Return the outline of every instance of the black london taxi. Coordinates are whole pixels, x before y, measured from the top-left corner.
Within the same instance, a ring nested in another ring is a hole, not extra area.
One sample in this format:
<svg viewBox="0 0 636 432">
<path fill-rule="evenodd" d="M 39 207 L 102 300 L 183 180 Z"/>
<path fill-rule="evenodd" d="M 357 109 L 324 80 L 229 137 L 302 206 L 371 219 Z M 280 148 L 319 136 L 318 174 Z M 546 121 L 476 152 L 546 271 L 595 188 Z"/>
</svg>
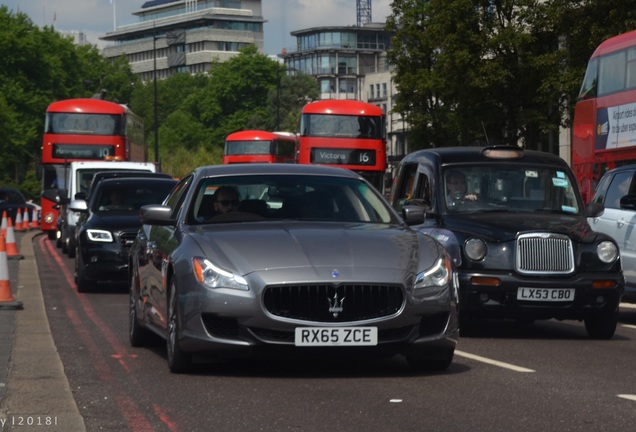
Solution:
<svg viewBox="0 0 636 432">
<path fill-rule="evenodd" d="M 481 318 L 512 319 L 527 323 L 543 319 L 582 320 L 590 338 L 611 339 L 616 329 L 619 304 L 624 290 L 624 280 L 618 246 L 611 237 L 592 230 L 586 218 L 601 215 L 604 207 L 597 203 L 583 204 L 575 178 L 566 162 L 554 155 L 513 146 L 490 146 L 486 147 L 451 147 L 420 150 L 407 155 L 398 166 L 389 199 L 407 222 L 441 242 L 453 259 L 458 269 L 460 322 L 465 325 L 467 320 Z"/>
</svg>

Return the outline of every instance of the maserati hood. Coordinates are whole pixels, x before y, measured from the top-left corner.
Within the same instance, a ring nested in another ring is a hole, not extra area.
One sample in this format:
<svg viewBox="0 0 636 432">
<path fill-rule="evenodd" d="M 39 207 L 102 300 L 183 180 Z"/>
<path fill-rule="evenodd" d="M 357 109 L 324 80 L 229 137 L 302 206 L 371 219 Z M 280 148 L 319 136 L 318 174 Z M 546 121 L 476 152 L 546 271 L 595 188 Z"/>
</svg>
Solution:
<svg viewBox="0 0 636 432">
<path fill-rule="evenodd" d="M 401 282 L 405 272 L 416 272 L 418 267 L 428 268 L 434 264 L 440 253 L 437 243 L 432 238 L 396 226 L 359 224 L 348 225 L 323 223 L 283 223 L 277 224 L 252 224 L 215 227 L 202 227 L 192 233 L 193 240 L 199 245 L 205 256 L 244 275 L 256 272 L 296 269 L 308 279 L 323 278 L 336 272 L 344 279 L 350 278 L 360 280 L 376 278 L 383 273 L 383 281 L 395 277 Z"/>
</svg>

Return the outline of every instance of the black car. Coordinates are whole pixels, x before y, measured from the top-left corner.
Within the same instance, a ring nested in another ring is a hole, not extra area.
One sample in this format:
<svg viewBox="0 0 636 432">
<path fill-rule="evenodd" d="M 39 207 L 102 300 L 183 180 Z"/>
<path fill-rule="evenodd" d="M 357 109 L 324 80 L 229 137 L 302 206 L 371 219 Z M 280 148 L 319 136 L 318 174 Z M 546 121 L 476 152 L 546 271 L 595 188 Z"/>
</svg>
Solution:
<svg viewBox="0 0 636 432">
<path fill-rule="evenodd" d="M 585 218 L 598 216 L 604 210 L 602 205 L 594 203 L 584 207 L 575 178 L 565 161 L 554 155 L 510 146 L 489 147 L 455 147 L 420 150 L 406 156 L 399 164 L 390 197 L 391 204 L 408 220 L 425 214 L 425 221 L 417 228 L 441 242 L 454 259 L 459 275 L 459 312 L 462 326 L 466 329 L 467 320 L 474 318 L 516 319 L 525 323 L 539 319 L 583 320 L 589 336 L 596 338 L 612 338 L 616 328 L 618 308 L 624 288 L 624 278 L 617 244 L 611 237 L 593 231 Z"/>
<path fill-rule="evenodd" d="M 22 217 L 25 217 L 24 212 L 26 208 L 29 213 L 29 220 L 32 220 L 36 216 L 34 212 L 36 208 L 32 205 L 27 203 L 22 193 L 16 189 L 4 187 L 0 187 L 0 217 L 5 211 L 8 218 L 10 218 L 15 226 L 16 221 L 17 211 L 20 210 Z"/>
<path fill-rule="evenodd" d="M 75 231 L 75 281 L 79 292 L 87 292 L 99 282 L 126 282 L 128 273 L 128 253 L 140 227 L 139 210 L 141 206 L 149 204 L 158 204 L 162 202 L 176 183 L 175 179 L 167 178 L 137 177 L 103 179 L 91 193 L 89 200 L 73 200 L 70 204 L 70 209 L 81 213 Z"/>
<path fill-rule="evenodd" d="M 121 170 L 109 170 L 97 172 L 93 177 L 91 184 L 85 196 L 88 199 L 97 186 L 102 180 L 111 178 L 132 177 L 155 178 L 167 178 L 169 179 L 173 178 L 170 174 L 166 173 L 153 172 L 145 170 L 125 169 Z"/>
<path fill-rule="evenodd" d="M 83 179 L 88 179 L 88 183 L 84 186 L 88 189 L 76 193 L 73 199 L 88 200 L 91 192 L 101 180 L 108 178 L 121 177 L 139 177 L 172 178 L 172 176 L 166 173 L 157 173 L 146 170 L 126 169 L 116 170 L 111 169 L 103 171 L 99 171 L 93 174 L 90 170 L 86 170 L 82 173 Z M 71 258 L 75 257 L 76 244 L 75 240 L 76 224 L 80 216 L 68 211 L 67 207 L 70 201 L 67 197 L 59 199 L 60 205 L 60 209 L 57 222 L 60 235 L 58 247 Z"/>
</svg>

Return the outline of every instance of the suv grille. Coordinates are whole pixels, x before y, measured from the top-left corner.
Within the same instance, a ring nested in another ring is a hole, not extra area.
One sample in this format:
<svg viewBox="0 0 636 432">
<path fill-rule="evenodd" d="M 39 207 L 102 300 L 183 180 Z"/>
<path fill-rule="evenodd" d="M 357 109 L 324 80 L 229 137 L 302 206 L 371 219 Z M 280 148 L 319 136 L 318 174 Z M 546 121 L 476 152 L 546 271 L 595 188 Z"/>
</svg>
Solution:
<svg viewBox="0 0 636 432">
<path fill-rule="evenodd" d="M 401 308 L 404 301 L 403 289 L 399 286 L 376 285 L 370 284 L 355 284 L 339 285 L 326 284 L 318 285 L 270 286 L 265 289 L 263 297 L 264 305 L 267 311 L 274 315 L 287 318 L 323 322 L 341 322 L 365 320 L 396 314 Z"/>
<path fill-rule="evenodd" d="M 574 272 L 574 255 L 571 241 L 567 236 L 558 234 L 548 233 L 532 233 L 520 235 L 517 240 L 517 259 L 516 264 L 518 272 L 524 274 L 544 274 L 549 273 L 566 274 Z"/>
<path fill-rule="evenodd" d="M 133 242 L 136 238 L 137 236 L 137 232 L 122 232 L 119 237 L 122 250 L 128 252 L 131 247 Z"/>
</svg>

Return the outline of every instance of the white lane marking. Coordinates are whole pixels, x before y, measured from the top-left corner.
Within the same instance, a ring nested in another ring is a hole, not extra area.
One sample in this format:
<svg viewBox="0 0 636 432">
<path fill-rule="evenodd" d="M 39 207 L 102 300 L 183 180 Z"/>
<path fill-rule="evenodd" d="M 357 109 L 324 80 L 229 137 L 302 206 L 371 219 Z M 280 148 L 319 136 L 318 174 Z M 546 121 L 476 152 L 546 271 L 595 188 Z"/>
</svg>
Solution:
<svg viewBox="0 0 636 432">
<path fill-rule="evenodd" d="M 621 324 L 621 326 L 627 328 L 632 329 L 636 329 L 636 325 L 626 324 Z"/>
<path fill-rule="evenodd" d="M 536 372 L 534 370 L 530 369 L 499 361 L 480 356 L 457 350 L 456 349 L 455 354 L 459 356 L 492 365 L 512 370 L 517 372 L 530 373 Z"/>
<path fill-rule="evenodd" d="M 617 397 L 633 401 L 636 401 L 636 395 L 630 394 L 618 394 Z"/>
<path fill-rule="evenodd" d="M 632 309 L 636 309 L 636 304 L 628 303 L 620 303 L 619 307 L 622 308 Z"/>
</svg>

